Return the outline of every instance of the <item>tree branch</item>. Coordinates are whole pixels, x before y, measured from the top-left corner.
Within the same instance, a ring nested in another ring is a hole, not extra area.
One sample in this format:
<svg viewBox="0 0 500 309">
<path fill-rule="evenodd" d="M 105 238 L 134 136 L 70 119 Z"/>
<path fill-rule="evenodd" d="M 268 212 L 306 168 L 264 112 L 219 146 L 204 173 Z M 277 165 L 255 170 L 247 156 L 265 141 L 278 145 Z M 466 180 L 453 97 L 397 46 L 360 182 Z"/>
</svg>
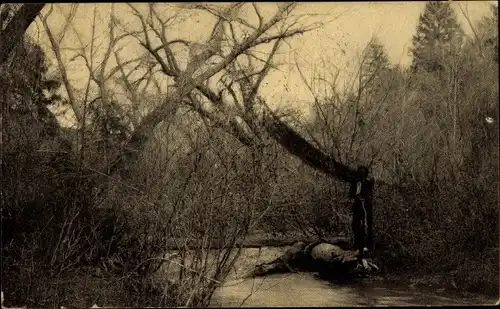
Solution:
<svg viewBox="0 0 500 309">
<path fill-rule="evenodd" d="M 83 119 L 83 111 L 79 105 L 74 94 L 74 90 L 69 80 L 66 68 L 64 64 L 62 59 L 61 50 L 59 45 L 60 41 L 58 42 L 55 38 L 47 22 L 47 19 L 52 11 L 52 4 L 48 13 L 40 18 L 42 22 L 44 28 L 51 44 L 52 50 L 54 53 L 63 82 L 67 92 L 69 101 L 74 113 L 78 123 L 81 123 Z M 66 19 L 65 25 L 66 25 L 63 31 L 66 31 L 67 25 L 69 25 L 70 21 Z M 63 35 L 60 36 L 63 37 Z"/>
<path fill-rule="evenodd" d="M 338 162 L 333 158 L 327 155 L 315 147 L 306 140 L 298 133 L 288 125 L 283 122 L 263 101 L 261 101 L 267 109 L 268 113 L 263 120 L 264 127 L 271 136 L 280 144 L 292 154 L 301 159 L 304 163 L 325 173 L 333 176 L 347 182 L 352 182 L 357 179 L 355 171 L 344 165 Z"/>
</svg>

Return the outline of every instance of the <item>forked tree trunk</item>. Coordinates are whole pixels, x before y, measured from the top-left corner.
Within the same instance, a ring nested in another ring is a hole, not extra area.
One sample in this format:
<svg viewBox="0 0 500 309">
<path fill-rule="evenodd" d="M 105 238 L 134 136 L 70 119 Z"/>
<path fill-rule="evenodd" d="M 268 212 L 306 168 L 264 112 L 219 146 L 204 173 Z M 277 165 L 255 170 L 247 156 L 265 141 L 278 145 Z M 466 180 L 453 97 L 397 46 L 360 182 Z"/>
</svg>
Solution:
<svg viewBox="0 0 500 309">
<path fill-rule="evenodd" d="M 356 181 L 356 175 L 354 171 L 348 167 L 336 161 L 335 158 L 329 156 L 314 146 L 287 124 L 274 114 L 270 113 L 261 121 L 252 120 L 258 125 L 266 130 L 268 134 L 293 155 L 299 158 L 308 165 L 340 180 L 345 181 L 350 183 Z M 111 173 L 117 172 L 124 168 L 134 166 L 140 154 L 144 148 L 149 138 L 153 133 L 155 127 L 165 119 L 173 116 L 175 113 L 179 104 L 171 100 L 166 101 L 153 111 L 142 121 L 140 126 L 136 129 L 124 150 L 121 152 L 120 156 L 110 169 Z M 252 146 L 256 141 L 256 137 L 246 133 L 236 121 L 225 123 L 213 123 L 234 136 L 246 146 Z M 127 171 L 120 172 L 125 178 L 129 176 Z M 203 117 L 211 117 L 208 115 L 200 115 Z"/>
<path fill-rule="evenodd" d="M 351 182 L 355 180 L 355 172 L 346 166 L 345 166 L 315 147 L 273 113 L 269 113 L 264 119 L 261 124 L 270 135 L 289 152 L 299 158 L 305 163 L 325 173 L 344 181 Z M 129 166 L 134 166 L 147 141 L 152 134 L 156 126 L 166 118 L 174 114 L 180 102 L 170 102 L 170 104 L 162 104 L 142 121 L 140 125 L 135 131 L 124 150 L 118 159 L 110 168 L 111 173 L 114 173 Z M 16 13 L 5 29 L 0 35 L 0 65 L 6 61 L 14 48 L 21 40 L 26 30 L 43 8 L 45 3 L 38 3 L 36 4 L 24 4 Z M 243 133 L 245 131 L 235 127 L 236 123 L 230 123 L 225 129 L 233 134 L 246 145 L 252 144 L 252 139 Z M 128 173 L 124 173 L 126 178 Z"/>
<path fill-rule="evenodd" d="M 109 174 L 121 173 L 122 178 L 127 179 L 130 175 L 130 170 L 137 162 L 148 141 L 153 135 L 155 129 L 161 122 L 170 120 L 176 113 L 180 104 L 177 100 L 171 100 L 169 96 L 168 98 L 147 115 L 140 123 L 138 127 L 134 131 L 131 137 L 124 148 L 120 153 L 118 157 L 110 167 L 108 171 Z"/>
</svg>

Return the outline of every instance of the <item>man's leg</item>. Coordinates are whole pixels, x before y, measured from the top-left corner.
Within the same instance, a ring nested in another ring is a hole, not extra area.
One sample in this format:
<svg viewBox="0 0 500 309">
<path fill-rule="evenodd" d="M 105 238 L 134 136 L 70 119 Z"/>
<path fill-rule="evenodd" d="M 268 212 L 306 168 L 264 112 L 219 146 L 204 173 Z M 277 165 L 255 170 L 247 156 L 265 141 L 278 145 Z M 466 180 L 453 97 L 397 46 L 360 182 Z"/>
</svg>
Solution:
<svg viewBox="0 0 500 309">
<path fill-rule="evenodd" d="M 357 216 L 355 207 L 357 206 L 353 205 L 352 209 L 352 213 L 351 228 L 353 240 L 353 246 L 356 250 L 357 246 Z"/>
<path fill-rule="evenodd" d="M 359 252 L 362 252 L 364 245 L 364 240 L 363 242 L 364 237 L 363 228 L 363 218 L 364 220 L 362 213 L 363 212 L 360 203 L 356 202 L 355 202 L 353 206 L 352 229 L 353 234 L 354 238 L 354 248 L 355 250 L 359 250 Z"/>
<path fill-rule="evenodd" d="M 366 246 L 371 251 L 375 250 L 374 249 L 373 238 L 373 207 L 372 202 L 368 200 L 368 201 L 365 202 L 365 208 L 367 216 L 367 221 L 366 219 L 367 225 Z"/>
</svg>

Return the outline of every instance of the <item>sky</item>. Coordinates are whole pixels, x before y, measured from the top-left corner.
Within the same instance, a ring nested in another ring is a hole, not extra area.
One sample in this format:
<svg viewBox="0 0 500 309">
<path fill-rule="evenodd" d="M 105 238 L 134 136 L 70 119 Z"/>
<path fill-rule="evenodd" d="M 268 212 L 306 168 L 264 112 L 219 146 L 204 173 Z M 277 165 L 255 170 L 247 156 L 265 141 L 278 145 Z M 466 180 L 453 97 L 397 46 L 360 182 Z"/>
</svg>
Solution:
<svg viewBox="0 0 500 309">
<path fill-rule="evenodd" d="M 335 21 L 319 30 L 299 38 L 294 41 L 297 57 L 305 63 L 310 63 L 314 71 L 321 69 L 320 58 L 324 57 L 337 66 L 351 68 L 354 63 L 358 63 L 359 54 L 373 36 L 377 37 L 384 46 L 392 63 L 406 65 L 411 64 L 411 57 L 408 50 L 411 46 L 411 39 L 416 30 L 420 13 L 424 10 L 425 2 L 368 2 L 320 3 L 308 4 L 308 10 L 323 11 L 331 10 L 332 14 L 340 15 Z M 300 77 L 295 72 L 285 73 L 287 88 L 293 90 L 288 98 L 297 98 L 305 103 L 311 101 L 312 97 L 308 92 L 301 91 L 304 87 Z M 454 3 L 454 5 L 461 5 L 463 9 L 467 8 L 471 20 L 477 20 L 486 13 L 488 9 L 487 2 L 464 2 Z M 470 28 L 464 16 L 457 10 L 457 18 L 466 33 L 471 34 Z M 271 96 L 279 98 L 283 92 L 281 87 L 272 85 Z M 346 52 L 345 57 L 342 50 Z"/>
<path fill-rule="evenodd" d="M 288 105 L 303 110 L 306 114 L 313 97 L 303 82 L 295 67 L 297 62 L 309 82 L 318 74 L 325 71 L 332 72 L 337 68 L 344 72 L 349 72 L 357 62 L 360 52 L 373 36 L 376 36 L 386 49 L 391 62 L 407 65 L 412 61 L 408 49 L 411 45 L 411 39 L 416 29 L 420 13 L 424 10 L 425 2 L 380 2 L 305 2 L 299 4 L 296 13 L 312 14 L 309 20 L 325 22 L 324 26 L 319 29 L 306 33 L 289 41 L 291 45 L 282 47 L 280 59 L 287 64 L 281 67 L 279 71 L 272 72 L 266 79 L 261 88 L 261 95 L 266 98 L 270 105 L 275 107 Z M 493 1 L 462 1 L 452 3 L 459 22 L 467 34 L 471 33 L 470 27 L 458 6 L 465 10 L 472 21 L 476 21 L 489 11 L 488 4 Z M 202 15 L 191 17 L 181 28 L 171 30 L 172 33 L 192 39 L 205 36 L 213 20 Z M 74 23 L 83 40 L 88 43 L 90 37 L 94 4 L 80 4 Z M 77 60 L 69 61 L 71 52 L 67 51 L 65 57 L 73 84 L 78 88 L 83 87 L 86 76 L 86 70 L 82 68 L 83 63 Z M 98 4 L 97 33 L 105 33 L 109 15 L 110 3 Z M 42 46 L 46 46 L 49 59 L 54 59 L 48 47 L 48 40 L 38 19 L 30 28 L 30 32 Z M 48 20 L 50 28 L 57 33 L 63 23 L 59 9 L 55 9 Z M 136 42 L 130 43 L 121 51 L 124 58 L 136 56 L 140 49 Z M 133 22 L 130 14 L 126 15 L 126 4 L 116 3 L 117 15 L 124 20 Z M 73 33 L 68 32 L 63 42 L 64 48 L 74 47 L 77 40 Z M 265 15 L 269 16 L 276 8 L 276 3 L 259 3 Z M 68 9 L 69 5 L 59 4 L 64 9 Z M 341 80 L 346 81 L 346 75 L 342 75 Z"/>
</svg>

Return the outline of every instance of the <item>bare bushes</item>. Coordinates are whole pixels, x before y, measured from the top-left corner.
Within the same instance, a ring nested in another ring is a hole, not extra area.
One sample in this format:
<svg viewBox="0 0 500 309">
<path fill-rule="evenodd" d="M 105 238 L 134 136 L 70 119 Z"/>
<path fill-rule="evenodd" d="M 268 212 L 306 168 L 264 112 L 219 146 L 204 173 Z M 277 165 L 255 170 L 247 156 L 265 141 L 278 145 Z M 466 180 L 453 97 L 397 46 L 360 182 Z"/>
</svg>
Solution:
<svg viewBox="0 0 500 309">
<path fill-rule="evenodd" d="M 274 233 L 286 234 L 290 232 L 299 233 L 309 236 L 325 237 L 346 235 L 350 232 L 348 227 L 350 223 L 350 206 L 345 189 L 345 185 L 325 175 L 319 173 L 306 166 L 299 165 L 299 169 L 292 168 L 279 170 L 279 176 L 276 180 L 276 191 L 273 195 L 271 202 L 272 206 L 263 216 L 260 225 L 264 230 Z"/>
<path fill-rule="evenodd" d="M 98 177 L 77 165 L 71 154 L 63 153 L 58 160 L 49 160 L 50 164 L 44 162 L 48 155 L 44 152 L 27 153 L 2 158 L 2 173 L 10 176 L 2 178 L 2 273 L 2 287 L 9 305 L 46 306 L 50 307 L 65 304 L 72 304 L 80 306 L 89 306 L 99 299 L 104 299 L 113 305 L 125 304 L 132 299 L 126 289 L 124 277 L 140 276 L 149 270 L 132 268 L 147 257 L 157 256 L 164 247 L 157 239 L 151 238 L 144 227 L 154 228 L 154 221 L 145 216 L 130 216 L 126 209 L 114 209 L 103 207 L 99 200 L 92 195 L 97 182 Z"/>
<path fill-rule="evenodd" d="M 2 162 L 2 174 L 9 176 L 2 178 L 2 252 L 3 273 L 2 280 L 7 300 L 22 304 L 48 304 L 53 301 L 58 301 L 57 288 L 50 284 L 43 284 L 47 280 L 53 283 L 56 278 L 81 266 L 90 260 L 94 239 L 91 227 L 89 200 L 85 198 L 86 181 L 78 178 L 78 169 L 74 169 L 70 161 L 62 159 L 68 154 L 64 154 L 59 157 L 41 152 L 4 155 Z M 50 163 L 44 162 L 47 157 L 53 157 Z"/>
<path fill-rule="evenodd" d="M 403 68 L 390 65 L 372 77 L 372 84 L 362 84 L 364 72 L 361 68 L 355 77 L 361 81 L 353 84 L 354 92 L 340 93 L 333 80 L 330 86 L 332 94 L 317 95 L 315 118 L 310 126 L 310 138 L 331 149 L 330 154 L 352 167 L 362 163 L 370 166 L 374 177 L 378 180 L 375 190 L 374 226 L 377 254 L 386 270 L 419 272 L 424 275 L 430 272 L 447 275 L 463 288 L 477 285 L 481 280 L 478 273 L 484 278 L 479 289 L 491 292 L 491 286 L 498 287 L 498 280 L 484 273 L 498 274 L 498 263 L 491 258 L 498 248 L 498 122 L 495 116 L 498 112 L 498 82 L 498 67 L 492 58 L 480 56 L 471 44 L 465 44 L 460 54 L 454 56 L 440 73 L 411 73 Z M 329 188 L 336 188 L 314 175 L 314 186 L 309 186 L 307 173 L 302 172 L 299 177 L 300 187 L 291 190 L 290 199 L 301 205 L 301 221 L 305 222 L 305 217 L 314 218 L 307 225 L 319 225 L 320 219 L 328 211 L 309 212 L 307 216 L 305 210 L 318 205 L 297 192 L 311 196 L 316 191 L 326 198 Z M 341 188 L 327 199 L 343 207 L 343 212 L 349 209 L 349 202 L 342 202 L 346 195 Z M 480 272 L 472 272 L 476 264 Z M 372 87 L 381 82 L 384 87 Z"/>
<path fill-rule="evenodd" d="M 495 188 L 486 189 L 477 183 L 465 182 L 454 186 L 444 185 L 438 189 L 430 186 L 422 187 L 417 183 L 406 183 L 412 189 L 402 192 L 393 187 L 378 188 L 376 201 L 377 209 L 376 217 L 377 245 L 382 250 L 378 252 L 386 268 L 393 270 L 411 270 L 424 274 L 429 271 L 451 275 L 448 279 L 454 279 L 461 288 L 469 288 L 474 287 L 475 291 L 489 292 L 494 291 L 498 281 L 491 275 L 485 276 L 486 273 L 498 274 L 497 257 L 490 253 L 498 250 L 498 238 L 494 231 L 498 230 L 498 198 Z M 473 271 L 474 265 L 484 270 L 480 272 Z"/>
<path fill-rule="evenodd" d="M 82 162 L 70 153 L 56 152 L 13 153 L 2 157 L 2 174 L 10 177 L 2 177 L 2 258 L 2 283 L 8 305 L 49 306 L 70 305 L 89 306 L 95 303 L 102 305 L 172 306 L 179 305 L 197 306 L 207 304 L 214 289 L 232 267 L 238 252 L 233 250 L 235 243 L 245 237 L 261 193 L 247 180 L 254 178 L 253 169 L 233 168 L 240 163 L 240 154 L 232 141 L 199 137 L 204 143 L 194 143 L 181 151 L 171 160 L 167 159 L 174 151 L 165 152 L 167 156 L 154 161 L 156 146 L 165 146 L 165 142 L 153 144 L 143 155 L 141 161 L 127 181 L 118 175 L 108 176 Z M 99 153 L 85 154 L 91 163 Z M 249 185 L 243 188 L 237 185 L 245 182 Z"/>
<path fill-rule="evenodd" d="M 260 197 L 257 189 L 251 185 L 246 187 L 237 186 L 254 178 L 251 170 L 234 167 L 241 164 L 241 153 L 235 141 L 217 131 L 207 132 L 203 125 L 197 130 L 183 132 L 184 126 L 197 127 L 201 124 L 184 122 L 158 130 L 158 135 L 151 140 L 141 157 L 128 186 L 118 185 L 119 189 L 113 195 L 120 213 L 124 214 L 123 220 L 132 226 L 126 237 L 140 236 L 140 240 L 134 245 L 126 244 L 117 251 L 121 256 L 126 251 L 141 253 L 143 255 L 122 257 L 123 264 L 143 267 L 154 262 L 154 268 L 134 276 L 128 276 L 128 284 L 137 297 L 133 303 L 139 305 L 194 306 L 207 305 L 216 286 L 230 270 L 238 255 L 238 251 L 234 251 L 235 243 L 244 239 L 250 225 L 256 202 Z M 152 250 L 151 244 L 159 247 L 159 251 Z M 177 139 L 169 139 L 174 134 Z"/>
</svg>

